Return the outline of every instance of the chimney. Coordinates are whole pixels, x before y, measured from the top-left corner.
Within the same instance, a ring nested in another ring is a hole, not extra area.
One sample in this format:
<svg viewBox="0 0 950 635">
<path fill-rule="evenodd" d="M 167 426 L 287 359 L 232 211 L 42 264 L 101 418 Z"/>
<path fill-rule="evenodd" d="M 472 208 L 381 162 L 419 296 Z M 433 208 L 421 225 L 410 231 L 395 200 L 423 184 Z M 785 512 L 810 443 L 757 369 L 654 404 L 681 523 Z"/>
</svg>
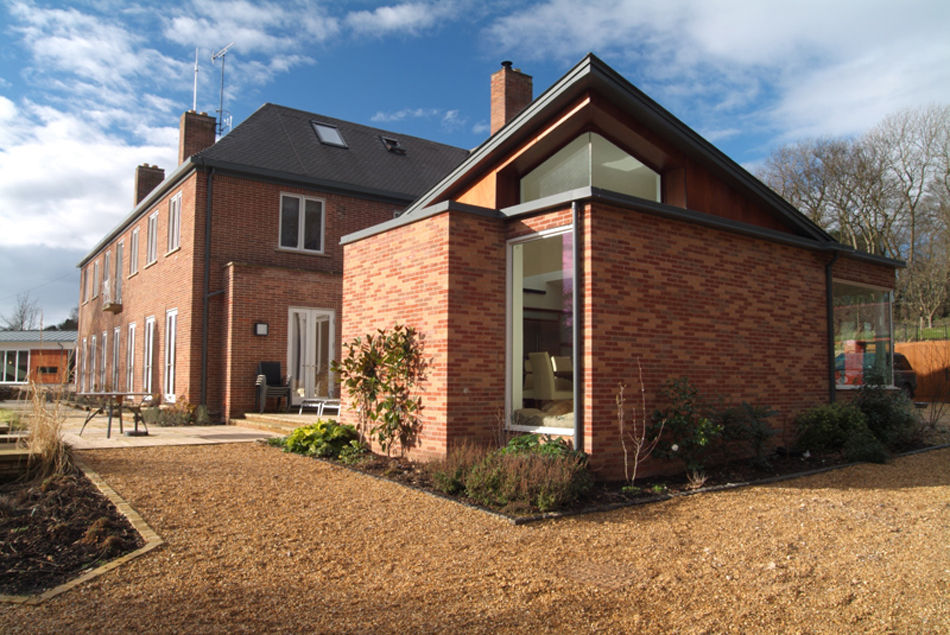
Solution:
<svg viewBox="0 0 950 635">
<path fill-rule="evenodd" d="M 138 205 L 142 200 L 164 180 L 164 170 L 155 165 L 142 164 L 136 168 L 135 177 L 134 205 Z"/>
<path fill-rule="evenodd" d="M 512 61 L 502 61 L 502 68 L 491 76 L 491 134 L 494 134 L 524 109 L 532 100 L 532 77 L 512 68 Z"/>
<path fill-rule="evenodd" d="M 215 144 L 215 118 L 208 115 L 204 112 L 200 113 L 191 110 L 186 112 L 181 116 L 180 123 L 179 153 L 178 164 L 180 165 L 191 156 Z"/>
</svg>

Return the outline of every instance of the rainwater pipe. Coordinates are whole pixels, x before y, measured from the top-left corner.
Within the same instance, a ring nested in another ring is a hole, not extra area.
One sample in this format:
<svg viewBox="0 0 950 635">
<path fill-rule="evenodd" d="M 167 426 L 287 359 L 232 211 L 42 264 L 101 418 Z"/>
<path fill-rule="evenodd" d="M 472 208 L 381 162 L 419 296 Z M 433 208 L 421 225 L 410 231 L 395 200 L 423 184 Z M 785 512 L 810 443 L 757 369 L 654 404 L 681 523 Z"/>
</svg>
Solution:
<svg viewBox="0 0 950 635">
<path fill-rule="evenodd" d="M 571 208 L 572 212 L 572 271 L 573 285 L 572 302 L 573 324 L 572 332 L 573 346 L 572 364 L 574 416 L 574 449 L 579 452 L 584 451 L 583 426 L 583 368 L 582 359 L 583 355 L 582 292 L 584 287 L 582 279 L 581 218 L 578 203 L 574 201 Z"/>
<path fill-rule="evenodd" d="M 211 245 L 212 211 L 212 194 L 214 167 L 210 167 L 207 173 L 206 182 L 205 230 L 202 312 L 200 399 L 200 404 L 207 406 L 208 353 L 209 345 L 209 320 L 210 286 Z"/>
<path fill-rule="evenodd" d="M 832 269 L 839 256 L 839 252 L 835 250 L 831 259 L 825 266 L 827 329 L 827 353 L 829 389 L 829 403 L 834 403 L 836 399 L 835 358 L 834 327 L 833 284 L 833 278 Z"/>
</svg>

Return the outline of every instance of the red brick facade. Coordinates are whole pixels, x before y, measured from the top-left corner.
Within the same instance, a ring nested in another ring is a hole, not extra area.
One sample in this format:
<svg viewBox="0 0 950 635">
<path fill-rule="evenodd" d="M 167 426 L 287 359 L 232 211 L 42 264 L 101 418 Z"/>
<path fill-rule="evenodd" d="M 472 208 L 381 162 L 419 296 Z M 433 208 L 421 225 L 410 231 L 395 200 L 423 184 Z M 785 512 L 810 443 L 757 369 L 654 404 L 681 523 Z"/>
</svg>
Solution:
<svg viewBox="0 0 950 635">
<path fill-rule="evenodd" d="M 288 310 L 291 306 L 333 310 L 337 351 L 339 346 L 342 270 L 341 235 L 390 219 L 398 205 L 232 175 L 215 173 L 211 179 L 212 207 L 209 288 L 207 403 L 214 417 L 224 420 L 240 416 L 254 404 L 254 376 L 259 361 L 280 361 L 286 375 L 287 353 Z M 91 374 L 92 360 L 78 369 L 89 368 L 87 385 L 77 376 L 77 385 L 86 389 L 104 389 L 99 379 L 102 360 L 102 332 L 107 332 L 106 388 L 113 389 L 113 329 L 120 328 L 119 390 L 142 391 L 146 317 L 155 316 L 152 393 L 166 394 L 162 368 L 167 340 L 165 322 L 167 310 L 177 309 L 175 395 L 195 404 L 200 402 L 206 216 L 208 172 L 198 168 L 137 217 L 84 265 L 82 274 L 91 290 L 94 262 L 99 262 L 99 289 L 94 298 L 90 289 L 80 303 L 79 351 L 96 335 L 95 377 Z M 324 201 L 323 254 L 305 253 L 279 249 L 279 214 L 281 193 L 302 195 Z M 115 279 L 115 253 L 118 242 L 123 243 L 121 312 L 104 311 L 102 280 L 105 253 L 110 253 L 111 280 Z M 167 253 L 169 201 L 180 193 L 182 202 L 180 248 Z M 147 265 L 148 217 L 157 211 L 157 261 Z M 127 385 L 128 323 L 136 323 L 133 384 Z M 129 276 L 129 254 L 132 230 L 138 229 L 138 271 Z M 255 322 L 266 322 L 270 328 L 267 337 L 251 333 Z"/>
</svg>

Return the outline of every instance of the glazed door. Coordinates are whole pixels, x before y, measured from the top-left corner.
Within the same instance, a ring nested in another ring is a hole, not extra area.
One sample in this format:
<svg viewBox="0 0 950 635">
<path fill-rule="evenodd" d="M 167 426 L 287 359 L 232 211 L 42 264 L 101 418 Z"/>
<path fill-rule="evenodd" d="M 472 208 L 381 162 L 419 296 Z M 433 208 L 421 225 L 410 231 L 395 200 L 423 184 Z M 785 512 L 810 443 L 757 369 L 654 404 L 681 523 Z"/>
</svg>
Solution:
<svg viewBox="0 0 950 635">
<path fill-rule="evenodd" d="M 298 402 L 302 398 L 328 397 L 335 396 L 336 390 L 329 364 L 335 357 L 334 342 L 334 314 L 331 310 L 293 307 L 289 312 L 289 335 L 288 368 L 292 376 L 292 399 Z"/>
</svg>

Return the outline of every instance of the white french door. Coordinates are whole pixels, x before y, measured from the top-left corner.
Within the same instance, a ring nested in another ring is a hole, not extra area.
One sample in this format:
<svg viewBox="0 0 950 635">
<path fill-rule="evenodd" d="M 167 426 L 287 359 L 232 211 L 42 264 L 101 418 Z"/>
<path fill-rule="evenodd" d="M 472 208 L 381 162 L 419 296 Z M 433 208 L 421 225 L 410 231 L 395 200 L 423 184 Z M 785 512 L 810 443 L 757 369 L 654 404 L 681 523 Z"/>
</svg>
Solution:
<svg viewBox="0 0 950 635">
<path fill-rule="evenodd" d="M 291 375 L 292 400 L 298 403 L 301 398 L 332 397 L 337 396 L 336 386 L 330 368 L 330 363 L 335 357 L 335 319 L 333 310 L 296 307 L 291 307 L 289 311 L 288 368 Z"/>
</svg>

